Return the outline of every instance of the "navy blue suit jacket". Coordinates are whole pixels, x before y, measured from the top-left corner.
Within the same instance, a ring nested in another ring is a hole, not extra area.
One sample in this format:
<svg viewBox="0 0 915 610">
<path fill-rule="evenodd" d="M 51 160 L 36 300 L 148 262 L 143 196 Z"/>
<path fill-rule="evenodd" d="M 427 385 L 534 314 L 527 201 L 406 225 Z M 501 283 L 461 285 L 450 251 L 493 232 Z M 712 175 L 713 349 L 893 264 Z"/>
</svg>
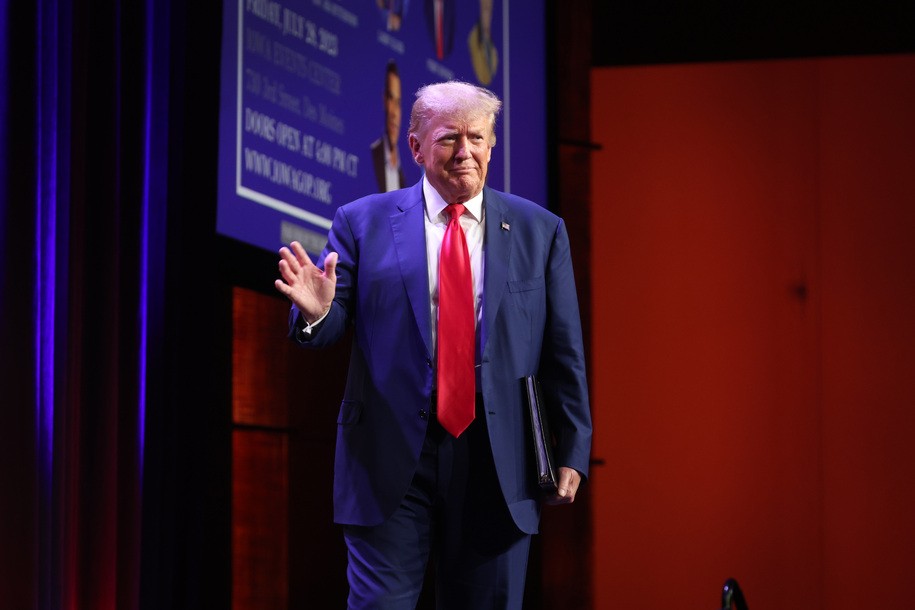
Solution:
<svg viewBox="0 0 915 610">
<path fill-rule="evenodd" d="M 426 432 L 434 375 L 431 318 L 424 221 L 422 181 L 407 189 L 365 197 L 338 209 L 319 265 L 330 250 L 338 253 L 336 297 L 327 316 L 310 339 L 301 333 L 302 319 L 294 307 L 290 317 L 290 333 L 306 346 L 321 347 L 340 339 L 350 322 L 355 328 L 347 385 L 339 413 L 334 482 L 335 521 L 342 524 L 377 525 L 391 515 L 404 496 L 415 471 Z M 579 314 L 567 233 L 561 219 L 533 202 L 487 188 L 483 192 L 485 214 L 484 285 L 477 392 L 482 393 L 493 456 L 504 500 L 520 531 L 537 533 L 541 494 L 536 483 L 521 379 L 537 373 L 551 410 L 552 430 L 557 439 L 556 462 L 587 475 L 591 440 L 591 424 Z"/>
</svg>

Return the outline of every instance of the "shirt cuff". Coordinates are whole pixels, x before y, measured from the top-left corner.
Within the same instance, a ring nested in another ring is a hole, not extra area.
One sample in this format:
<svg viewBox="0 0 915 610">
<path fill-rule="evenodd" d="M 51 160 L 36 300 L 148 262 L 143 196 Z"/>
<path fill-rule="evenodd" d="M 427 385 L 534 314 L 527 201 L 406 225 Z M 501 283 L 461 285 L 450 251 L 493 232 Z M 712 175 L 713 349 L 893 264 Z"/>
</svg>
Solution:
<svg viewBox="0 0 915 610">
<path fill-rule="evenodd" d="M 300 311 L 300 315 L 305 326 L 299 329 L 302 339 L 307 339 L 311 337 L 313 333 L 321 324 L 330 312 L 330 306 L 318 319 L 311 323 L 308 323 L 303 314 Z"/>
</svg>

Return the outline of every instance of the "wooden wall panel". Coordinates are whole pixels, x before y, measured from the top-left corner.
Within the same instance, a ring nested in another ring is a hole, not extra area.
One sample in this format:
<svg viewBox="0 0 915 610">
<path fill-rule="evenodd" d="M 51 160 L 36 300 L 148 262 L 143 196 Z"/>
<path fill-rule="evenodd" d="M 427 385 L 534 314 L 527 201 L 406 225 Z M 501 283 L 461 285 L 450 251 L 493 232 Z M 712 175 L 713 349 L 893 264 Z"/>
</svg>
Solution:
<svg viewBox="0 0 915 610">
<path fill-rule="evenodd" d="M 250 290 L 235 287 L 233 294 L 232 414 L 233 424 L 277 427 L 284 428 L 289 425 L 289 408 L 290 346 L 286 336 L 286 326 L 284 320 L 289 308 L 288 303 L 279 298 L 270 298 Z"/>
<path fill-rule="evenodd" d="M 323 351 L 302 350 L 286 338 L 286 323 L 289 305 L 284 298 L 238 287 L 233 289 L 233 393 L 232 520 L 233 610 L 279 610 L 303 607 L 343 607 L 346 598 L 345 553 L 341 530 L 333 524 L 332 509 L 333 454 L 337 411 L 344 387 L 348 341 Z"/>
<path fill-rule="evenodd" d="M 232 522 L 232 610 L 277 609 L 288 608 L 289 586 L 288 558 L 289 554 L 289 517 L 288 440 L 286 434 L 249 430 L 237 430 L 233 433 Z"/>
</svg>

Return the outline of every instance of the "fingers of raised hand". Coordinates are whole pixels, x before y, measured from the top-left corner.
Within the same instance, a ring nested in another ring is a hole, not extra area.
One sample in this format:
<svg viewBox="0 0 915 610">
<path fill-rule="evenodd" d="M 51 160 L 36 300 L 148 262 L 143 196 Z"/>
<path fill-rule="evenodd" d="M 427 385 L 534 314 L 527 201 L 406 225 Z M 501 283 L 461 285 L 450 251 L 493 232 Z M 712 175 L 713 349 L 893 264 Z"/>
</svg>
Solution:
<svg viewBox="0 0 915 610">
<path fill-rule="evenodd" d="M 281 279 L 275 279 L 275 288 L 285 296 L 290 297 L 292 293 L 292 289 Z"/>
<path fill-rule="evenodd" d="M 279 264 L 282 271 L 284 264 L 285 264 L 290 273 L 297 274 L 301 268 L 300 264 L 293 252 L 286 246 L 280 248 L 279 252 L 280 258 Z"/>
<path fill-rule="evenodd" d="M 327 278 L 332 281 L 336 282 L 336 277 L 335 270 L 338 258 L 338 254 L 335 252 L 331 252 L 325 257 L 324 266 L 324 272 Z"/>
<path fill-rule="evenodd" d="M 307 268 L 313 265 L 312 261 L 303 246 L 298 241 L 292 241 L 290 246 L 298 263 L 303 267 Z"/>
<path fill-rule="evenodd" d="M 297 273 L 293 271 L 293 263 L 291 263 L 286 259 L 284 258 L 279 261 L 278 267 L 281 275 L 286 284 L 291 285 L 296 285 L 298 282 L 298 277 Z"/>
</svg>

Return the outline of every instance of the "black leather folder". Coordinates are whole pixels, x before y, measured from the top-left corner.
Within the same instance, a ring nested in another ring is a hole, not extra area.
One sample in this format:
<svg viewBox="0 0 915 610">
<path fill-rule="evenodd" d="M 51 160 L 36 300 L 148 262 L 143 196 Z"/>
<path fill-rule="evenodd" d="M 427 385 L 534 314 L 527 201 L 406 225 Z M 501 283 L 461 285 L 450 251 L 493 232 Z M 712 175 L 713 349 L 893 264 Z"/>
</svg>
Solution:
<svg viewBox="0 0 915 610">
<path fill-rule="evenodd" d="M 553 451 L 553 440 L 549 430 L 549 424 L 545 404 L 539 383 L 535 376 L 529 376 L 522 379 L 529 413 L 530 431 L 533 442 L 534 460 L 536 467 L 536 480 L 539 487 L 546 493 L 555 494 L 558 489 L 558 484 Z"/>
</svg>

